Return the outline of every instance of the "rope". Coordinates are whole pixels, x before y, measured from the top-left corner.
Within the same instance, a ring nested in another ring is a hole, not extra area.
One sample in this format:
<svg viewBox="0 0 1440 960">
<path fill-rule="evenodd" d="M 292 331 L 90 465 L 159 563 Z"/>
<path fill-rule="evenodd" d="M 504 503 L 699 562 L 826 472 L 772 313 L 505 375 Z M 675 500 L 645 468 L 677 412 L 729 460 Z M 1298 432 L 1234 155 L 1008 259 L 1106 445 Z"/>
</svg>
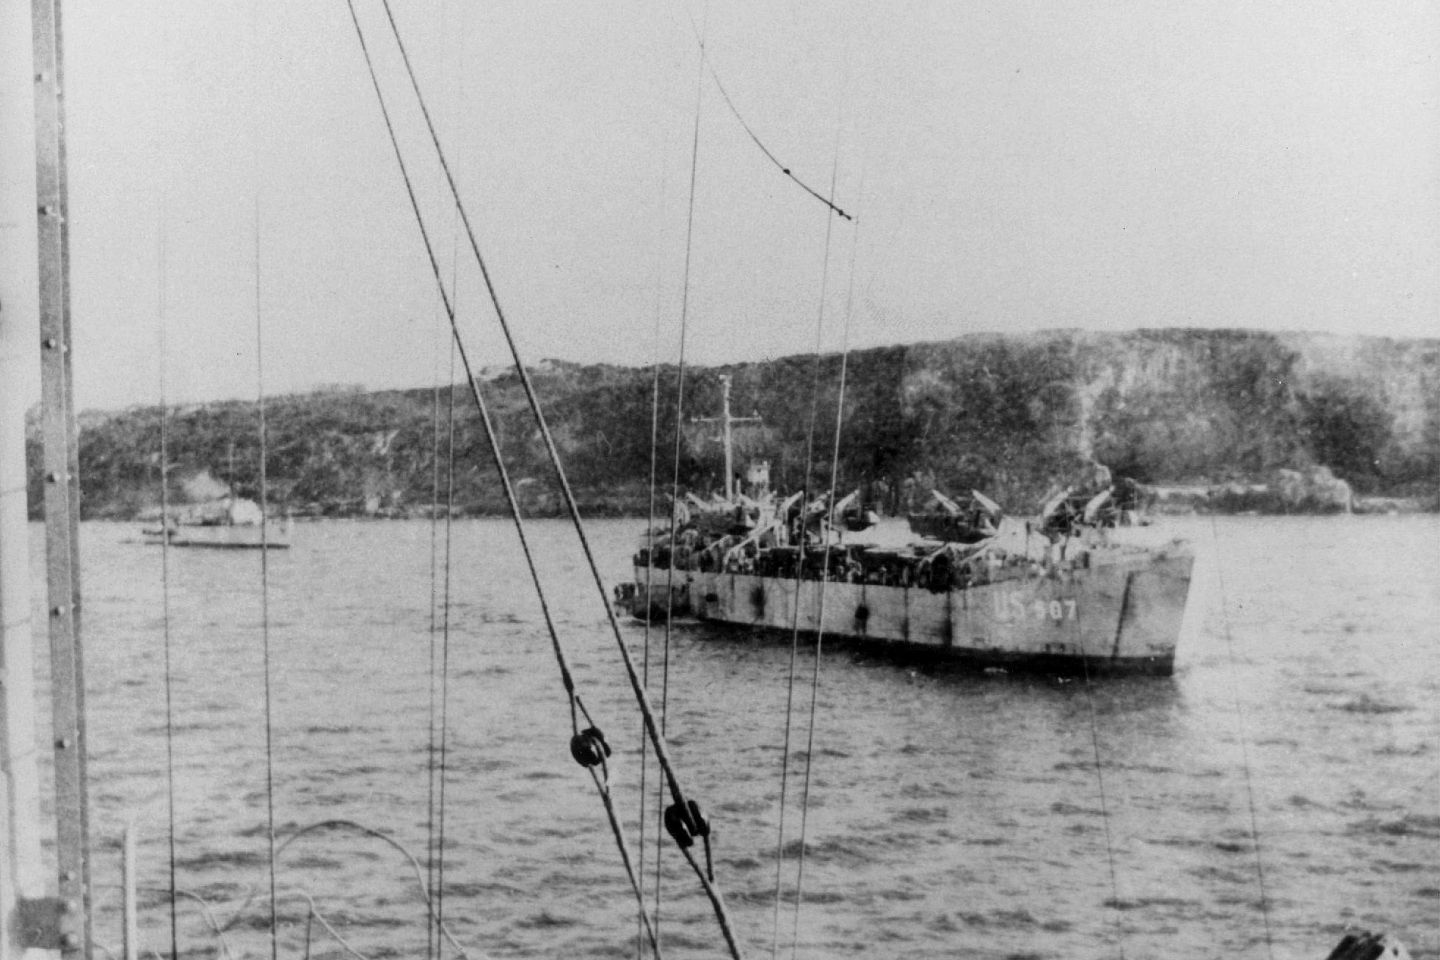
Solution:
<svg viewBox="0 0 1440 960">
<path fill-rule="evenodd" d="M 524 364 L 460 196 L 433 122 L 402 40 L 388 0 L 381 0 L 441 166 L 445 173 L 456 208 L 460 215 L 474 256 L 537 427 L 543 441 L 594 584 L 597 590 L 632 690 L 642 715 L 676 808 L 686 810 L 688 806 L 656 722 L 648 698 L 623 637 L 584 527 L 575 498 L 528 372 Z M 722 897 L 711 879 L 702 871 L 696 870 L 697 877 L 711 903 L 723 935 L 734 957 L 741 957 Z M 354 15 L 353 0 L 348 0 L 358 33 L 361 27 Z M 474 376 L 470 376 L 472 393 L 479 398 Z M 518 506 L 512 501 L 512 513 L 520 524 Z M 469 375 L 470 369 L 461 344 L 460 353 Z M 418 220 L 421 216 L 406 178 Z M 371 74 L 378 96 L 380 91 L 372 66 Z M 398 159 L 399 150 L 391 127 L 391 137 Z"/>
<path fill-rule="evenodd" d="M 200 905 L 202 916 L 220 944 L 220 954 L 228 960 L 233 960 L 234 955 L 224 934 L 229 925 L 222 927 L 215 918 L 213 905 L 205 898 L 191 891 L 172 886 L 167 888 L 149 887 L 138 887 L 138 891 L 149 893 L 158 893 L 168 896 L 182 897 L 193 900 Z M 116 960 L 117 955 L 115 950 L 98 941 L 91 945 L 112 960 Z M 156 960 L 162 960 L 158 952 L 153 949 L 144 951 Z"/>
<path fill-rule="evenodd" d="M 458 328 L 453 304 L 445 288 L 429 233 L 424 223 L 413 187 L 354 5 L 354 0 L 346 0 L 367 67 L 434 276 L 437 281 L 451 327 L 453 341 L 481 420 L 511 514 L 526 564 L 535 589 L 565 691 L 569 699 L 572 731 L 572 752 L 576 740 L 583 736 L 579 728 L 577 711 L 584 714 L 591 728 L 585 733 L 598 732 L 576 691 L 573 677 L 553 620 L 526 533 L 517 498 L 498 441 L 488 406 L 485 402 Z M 622 826 L 614 811 L 608 788 L 608 768 L 605 768 L 606 780 L 591 773 L 601 796 L 631 886 L 643 912 L 643 896 L 631 862 Z M 457 201 L 457 210 L 464 215 Z"/>
<path fill-rule="evenodd" d="M 306 943 L 308 957 L 310 944 L 309 923 L 311 919 L 318 921 L 321 925 L 341 947 L 348 954 L 358 960 L 370 960 L 344 939 L 316 908 L 313 898 L 303 892 L 296 894 L 304 899 L 308 905 Z"/>
<path fill-rule="evenodd" d="M 334 819 L 311 824 L 298 830 L 287 838 L 277 849 L 277 857 L 305 836 L 322 831 L 348 831 L 379 840 L 401 854 L 409 864 L 416 881 L 417 888 L 430 916 L 435 918 L 435 904 L 425 883 L 422 867 L 416 857 L 406 848 L 387 834 L 354 821 L 343 819 Z M 231 919 L 216 931 L 221 932 L 228 930 L 239 922 L 254 899 L 253 887 Z M 442 922 L 437 926 L 444 937 L 460 955 L 463 960 L 468 960 L 471 955 Z"/>
<path fill-rule="evenodd" d="M 1245 716 L 1239 693 L 1239 684 L 1231 684 L 1245 782 L 1247 803 L 1255 855 L 1255 866 L 1268 960 L 1274 960 L 1274 948 L 1269 903 L 1265 882 L 1262 852 L 1252 775 L 1248 752 Z M 1221 599 L 1222 626 L 1232 671 L 1237 670 L 1232 633 L 1229 620 L 1223 566 L 1218 559 L 1218 527 L 1213 512 L 1210 517 L 1212 540 L 1215 544 L 1217 560 L 1215 564 Z"/>
<path fill-rule="evenodd" d="M 314 900 L 307 892 L 296 891 L 293 895 L 305 900 L 307 907 L 306 955 L 309 956 L 311 940 L 309 926 L 311 920 L 316 920 L 347 953 L 362 960 L 368 959 L 344 938 L 316 907 Z M 220 945 L 221 954 L 228 960 L 234 960 L 234 954 L 225 933 L 233 922 L 222 927 L 215 918 L 213 905 L 204 897 L 196 893 L 183 889 L 174 891 L 178 895 L 194 901 L 200 905 L 201 913 Z M 385 835 L 354 824 L 356 828 L 398 846 Z M 95 945 L 108 955 L 114 958 L 114 952 L 100 944 Z M 457 944 L 456 948 L 465 956 L 464 948 Z M 332 825 L 346 821 L 333 821 Z M 409 852 L 400 848 L 408 857 Z"/>
<path fill-rule="evenodd" d="M 210 928 L 214 933 L 220 944 L 222 955 L 229 960 L 233 960 L 234 955 L 224 934 L 226 928 L 222 928 L 215 919 L 212 906 L 205 898 L 191 891 L 176 888 L 172 886 L 169 892 L 172 896 L 178 896 L 193 900 L 200 905 L 202 914 Z M 172 955 L 173 960 L 179 955 Z"/>
</svg>

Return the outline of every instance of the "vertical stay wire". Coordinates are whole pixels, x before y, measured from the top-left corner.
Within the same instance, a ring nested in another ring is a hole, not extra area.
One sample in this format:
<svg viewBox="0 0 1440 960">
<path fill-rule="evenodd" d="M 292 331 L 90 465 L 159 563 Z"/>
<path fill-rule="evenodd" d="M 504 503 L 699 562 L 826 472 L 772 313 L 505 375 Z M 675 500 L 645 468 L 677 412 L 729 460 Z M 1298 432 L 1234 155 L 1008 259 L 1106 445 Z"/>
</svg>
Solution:
<svg viewBox="0 0 1440 960">
<path fill-rule="evenodd" d="M 454 337 L 447 337 L 448 345 L 446 436 L 446 477 L 444 543 L 444 574 L 441 627 L 438 793 L 438 848 L 434 854 L 435 869 L 433 895 L 436 907 L 433 915 L 434 937 L 437 959 L 443 954 L 444 911 L 446 858 L 446 797 L 448 782 L 448 729 L 451 594 L 453 562 L 453 508 L 455 484 L 455 388 L 456 346 Z M 451 225 L 451 294 L 444 313 L 449 314 L 458 308 L 459 224 L 456 216 Z M 456 66 L 455 71 L 457 101 L 463 105 L 463 72 Z M 460 28 L 455 31 L 458 52 L 464 50 L 464 13 L 462 7 Z M 453 62 L 457 64 L 461 58 L 457 53 Z"/>
<path fill-rule="evenodd" d="M 264 681 L 265 764 L 270 922 L 269 936 L 271 960 L 278 960 L 278 912 L 275 813 L 272 657 L 269 604 L 269 511 L 267 466 L 268 450 L 263 327 L 262 244 L 261 196 L 263 179 L 261 175 L 260 99 L 257 95 L 251 130 L 251 160 L 255 186 L 252 208 L 253 229 L 254 329 L 255 335 L 259 462 L 260 547 L 260 594 Z M 258 0 L 252 0 L 250 29 L 251 57 L 258 62 L 260 49 Z M 264 70 L 255 69 L 255 77 L 265 76 Z"/>
<path fill-rule="evenodd" d="M 260 205 L 257 191 L 254 209 L 255 219 L 255 285 L 256 303 L 255 332 L 257 356 L 257 389 L 259 445 L 259 489 L 261 520 L 260 578 L 261 594 L 261 624 L 264 658 L 267 829 L 269 850 L 270 925 L 271 959 L 278 960 L 278 915 L 274 794 L 273 703 L 269 603 L 268 482 L 266 461 L 268 454 L 264 371 L 263 331 L 261 297 L 260 233 Z"/>
<path fill-rule="evenodd" d="M 1252 773 L 1248 753 L 1248 738 L 1246 734 L 1246 721 L 1238 684 L 1230 684 L 1232 693 L 1241 752 L 1252 841 L 1254 846 L 1256 876 L 1268 958 L 1274 960 L 1274 949 L 1269 900 L 1266 887 Z M 1219 561 L 1218 550 L 1219 545 L 1218 526 L 1212 512 L 1210 522 L 1216 558 L 1214 562 L 1221 599 L 1222 626 L 1232 673 L 1237 667 L 1232 632 L 1228 614 L 1223 564 Z"/>
<path fill-rule="evenodd" d="M 568 701 L 572 732 L 580 736 L 579 715 L 583 714 L 588 725 L 593 728 L 595 724 L 576 691 L 572 674 L 551 613 L 526 532 L 524 522 L 488 407 L 485 402 L 458 328 L 453 305 L 446 290 L 435 250 L 420 210 L 413 183 L 404 160 L 353 0 L 346 0 L 392 147 L 433 274 L 439 287 L 451 328 L 452 338 L 491 451 L 543 617 Z M 603 778 L 592 766 L 587 766 L 605 809 L 625 871 L 637 900 L 643 906 L 643 895 L 608 785 L 608 767 Z M 658 957 L 659 953 L 652 928 L 650 936 Z"/>
<path fill-rule="evenodd" d="M 798 948 L 799 926 L 807 839 L 808 813 L 823 646 L 823 632 L 826 589 L 829 576 L 829 544 L 827 536 L 821 581 L 818 624 L 814 658 L 801 799 L 801 820 L 796 885 L 796 898 L 792 930 L 792 958 Z M 853 300 L 855 267 L 858 248 L 859 229 L 857 221 L 852 237 L 851 257 L 848 270 L 846 300 L 842 331 L 841 366 L 839 377 L 827 506 L 827 527 L 833 530 L 835 519 L 835 499 L 838 476 L 845 396 L 848 378 L 848 359 Z M 831 197 L 835 194 L 835 179 L 832 169 Z M 838 141 L 837 137 L 837 163 L 838 167 Z"/>
<path fill-rule="evenodd" d="M 792 611 L 792 631 L 782 752 L 781 786 L 776 851 L 776 879 L 772 928 L 771 957 L 778 955 L 779 922 L 784 856 L 784 831 L 788 789 L 793 708 L 799 644 L 800 601 L 805 555 L 805 538 L 812 488 L 815 439 L 818 423 L 825 302 L 828 289 L 830 252 L 834 218 L 827 214 L 812 371 L 811 408 L 807 430 L 806 452 L 796 538 L 796 555 L 794 573 L 796 599 Z M 829 550 L 828 539 L 824 547 L 818 623 L 823 623 L 824 604 Z M 835 160 L 832 164 L 832 190 L 838 170 L 838 130 Z M 796 911 L 799 907 L 798 885 L 796 895 Z M 820 654 L 817 635 L 816 658 Z"/>
<path fill-rule="evenodd" d="M 674 560 L 680 504 L 679 495 L 679 473 L 684 407 L 685 365 L 692 271 L 696 189 L 698 180 L 698 157 L 703 101 L 703 55 L 696 78 L 687 205 L 685 251 L 683 270 L 675 396 L 675 418 L 673 432 L 670 496 L 671 505 L 668 528 L 669 554 L 665 578 L 666 610 L 663 638 L 660 736 L 665 737 L 667 720 L 675 570 Z M 655 868 L 654 908 L 658 924 L 662 900 L 662 872 L 660 858 L 657 853 Z M 651 564 L 647 562 L 647 624 L 654 609 L 648 590 Z M 664 804 L 662 791 L 657 794 L 657 838 Z M 657 367 L 654 402 L 658 411 L 658 371 Z M 655 478 L 652 469 L 652 502 Z"/>
<path fill-rule="evenodd" d="M 648 614 L 653 578 L 654 537 L 658 463 L 660 378 L 660 348 L 663 310 L 662 289 L 663 266 L 661 246 L 657 244 L 656 261 L 656 292 L 654 326 L 652 340 L 651 426 L 648 500 L 646 526 L 646 550 L 645 583 L 647 614 L 643 622 L 642 657 L 642 683 L 649 690 L 651 655 L 651 619 Z M 649 749 L 645 740 L 643 718 L 640 731 L 639 826 L 638 872 L 643 881 L 645 871 L 648 801 L 648 761 Z M 659 852 L 662 833 L 662 811 L 656 806 L 656 903 L 654 920 L 658 938 L 660 914 L 660 887 Z M 663 223 L 667 180 L 662 150 L 659 221 Z M 643 954 L 643 940 L 637 936 L 637 954 Z M 663 793 L 657 793 L 657 804 L 663 805 Z M 643 925 L 643 919 L 637 917 L 637 925 Z M 665 707 L 662 703 L 662 727 Z"/>
<path fill-rule="evenodd" d="M 448 783 L 449 755 L 449 617 L 451 610 L 452 559 L 455 554 L 455 386 L 450 387 L 445 409 L 445 591 L 441 609 L 441 768 L 439 772 L 439 850 L 436 854 L 435 885 L 435 920 L 436 935 L 445 932 L 445 788 Z M 449 382 L 455 384 L 455 342 L 453 337 L 449 349 Z M 444 950 L 440 939 L 435 937 L 436 956 Z M 452 277 L 451 291 L 458 289 Z"/>
<path fill-rule="evenodd" d="M 446 330 L 449 354 L 446 376 L 447 398 L 446 431 L 447 435 L 445 513 L 443 548 L 443 593 L 439 587 L 441 567 L 437 558 L 441 549 L 438 535 L 440 506 L 440 368 L 437 350 L 434 374 L 436 382 L 432 395 L 432 501 L 430 574 L 431 584 L 429 689 L 430 717 L 427 769 L 428 777 L 427 814 L 427 887 L 436 909 L 427 915 L 427 950 L 438 956 L 444 951 L 441 933 L 443 926 L 445 842 L 445 802 L 448 740 L 448 697 L 454 478 L 455 397 L 455 344 Z M 452 255 L 451 297 L 458 291 L 458 256 Z M 436 636 L 441 638 L 437 659 Z M 437 676 L 440 688 L 437 696 Z"/>
<path fill-rule="evenodd" d="M 427 776 L 425 883 L 427 896 L 434 896 L 436 867 L 436 798 L 438 694 L 437 689 L 438 663 L 437 638 L 439 633 L 440 467 L 441 430 L 440 399 L 442 374 L 441 349 L 442 338 L 449 340 L 448 330 L 443 326 L 443 310 L 437 298 L 433 305 L 434 338 L 432 345 L 431 437 L 431 503 L 429 556 L 428 715 L 426 768 Z M 426 958 L 430 960 L 436 955 L 435 941 L 436 927 L 432 910 L 427 912 L 426 941 Z"/>
<path fill-rule="evenodd" d="M 465 227 L 471 250 L 481 274 L 537 428 L 545 447 L 570 518 L 604 611 L 634 697 L 643 717 L 674 804 L 682 813 L 690 808 L 672 763 L 632 657 L 624 641 L 616 614 L 612 607 L 572 489 L 531 379 L 524 363 L 464 206 L 394 17 L 389 0 L 381 0 L 441 167 L 445 171 L 451 194 Z M 728 947 L 736 958 L 741 953 L 721 894 L 713 879 L 688 848 L 680 848 L 710 902 Z"/>
<path fill-rule="evenodd" d="M 446 854 L 446 797 L 448 781 L 448 711 L 449 699 L 450 627 L 452 604 L 453 534 L 453 508 L 455 484 L 455 443 L 456 405 L 453 384 L 455 368 L 455 345 L 452 337 L 450 345 L 449 380 L 452 385 L 447 392 L 446 448 L 447 454 L 445 505 L 444 571 L 441 625 L 440 698 L 438 786 L 438 839 L 434 896 L 436 907 L 434 916 L 437 956 L 443 953 L 444 910 Z M 452 278 L 452 291 L 458 289 Z"/>
<path fill-rule="evenodd" d="M 441 372 L 439 343 L 443 331 L 439 325 L 440 309 L 437 304 L 435 312 L 436 329 L 433 365 L 434 384 L 432 389 L 431 434 L 431 508 L 429 574 L 430 595 L 428 659 L 428 725 L 426 770 L 427 774 L 426 853 L 426 891 L 432 896 L 435 889 L 436 788 L 437 752 L 437 650 L 439 595 L 439 575 L 440 403 Z M 435 921 L 427 911 L 427 931 L 426 958 L 430 960 L 435 956 Z"/>
<path fill-rule="evenodd" d="M 1094 692 L 1084 641 L 1083 622 L 1077 605 L 1076 618 L 1076 635 L 1078 643 L 1096 777 L 1111 894 L 1111 914 L 1115 928 L 1119 960 L 1125 960 L 1124 944 L 1126 935 L 1118 886 L 1118 874 L 1110 821 L 1099 734 L 1099 725 Z"/>
<path fill-rule="evenodd" d="M 168 242 L 166 220 L 168 208 L 165 198 L 169 193 L 162 184 L 161 195 L 157 205 L 159 216 L 157 247 L 159 348 L 160 456 L 162 631 L 164 662 L 166 775 L 169 922 L 172 960 L 178 960 L 178 924 L 176 822 L 174 770 L 174 717 L 171 608 L 169 507 L 167 361 L 166 320 Z M 168 65 L 168 27 L 163 32 L 161 62 Z"/>
</svg>

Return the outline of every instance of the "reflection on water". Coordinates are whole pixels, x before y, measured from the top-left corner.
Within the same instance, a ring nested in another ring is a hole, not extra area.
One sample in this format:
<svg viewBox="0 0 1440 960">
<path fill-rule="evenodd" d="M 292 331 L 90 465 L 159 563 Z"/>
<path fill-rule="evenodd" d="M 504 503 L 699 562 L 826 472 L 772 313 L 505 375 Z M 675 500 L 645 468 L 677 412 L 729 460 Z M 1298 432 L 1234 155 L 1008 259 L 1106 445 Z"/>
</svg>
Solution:
<svg viewBox="0 0 1440 960">
<path fill-rule="evenodd" d="M 1398 931 L 1417 957 L 1440 955 L 1440 804 L 1439 703 L 1440 525 L 1433 517 L 1198 521 L 1181 525 L 1203 554 L 1175 678 L 1058 682 L 899 664 L 846 644 L 829 649 L 822 664 L 798 923 L 792 914 L 812 659 L 801 653 L 787 801 L 782 950 L 797 930 L 800 957 L 1060 957 L 1261 955 L 1266 934 L 1256 867 L 1262 864 L 1277 957 L 1322 957 L 1347 923 Z M 455 526 L 448 644 L 431 632 L 432 534 L 428 523 L 328 523 L 299 526 L 288 555 L 271 557 L 269 601 L 276 817 L 282 837 L 317 821 L 346 819 L 383 831 L 421 858 L 430 832 L 426 767 L 432 702 L 447 704 L 444 916 L 462 942 L 489 956 L 633 956 L 633 902 L 589 778 L 569 759 L 566 705 L 540 618 L 507 523 L 469 520 Z M 176 550 L 170 557 L 178 885 L 208 899 L 233 948 L 264 953 L 268 926 L 263 649 L 257 556 Z M 162 586 L 159 549 L 128 543 L 129 528 L 87 524 L 83 532 L 97 885 L 102 943 L 118 945 L 118 855 L 110 845 L 129 821 L 141 830 L 146 944 L 168 950 Z M 717 874 L 750 951 L 770 952 L 789 644 L 715 629 L 676 626 L 669 639 L 667 728 L 684 785 L 715 819 Z M 278 865 L 283 952 L 305 949 L 307 896 L 366 955 L 418 955 L 427 940 L 411 867 L 397 851 L 353 829 L 309 833 L 285 849 Z M 553 609 L 585 699 L 616 751 L 613 780 L 630 837 L 637 837 L 639 723 L 600 606 L 564 524 L 534 525 Z M 704 900 L 668 850 L 662 927 L 667 956 L 717 956 L 721 948 Z M 623 578 L 637 523 L 600 522 L 591 535 L 611 581 Z M 212 953 L 218 945 L 196 905 L 182 904 L 181 949 Z M 661 684 L 663 632 L 651 634 L 651 688 Z M 448 687 L 431 685 L 431 663 L 448 662 Z M 625 626 L 640 662 L 643 629 Z"/>
</svg>

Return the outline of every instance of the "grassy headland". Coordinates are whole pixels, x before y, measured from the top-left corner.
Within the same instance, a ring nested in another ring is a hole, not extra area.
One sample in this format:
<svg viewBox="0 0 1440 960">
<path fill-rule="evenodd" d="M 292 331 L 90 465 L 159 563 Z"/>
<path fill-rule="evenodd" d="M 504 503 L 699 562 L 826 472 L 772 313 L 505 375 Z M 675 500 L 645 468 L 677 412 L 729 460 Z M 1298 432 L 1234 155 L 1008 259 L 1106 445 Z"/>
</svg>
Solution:
<svg viewBox="0 0 1440 960">
<path fill-rule="evenodd" d="M 937 487 L 950 491 L 981 488 L 1016 513 L 1032 510 L 1046 490 L 1069 477 L 1089 456 L 1148 485 L 1206 489 L 1228 483 L 1238 509 L 1274 505 L 1255 484 L 1273 490 L 1326 466 L 1361 496 L 1386 497 L 1435 510 L 1440 483 L 1440 341 L 1218 330 L 1158 330 L 1113 334 L 1061 331 L 1019 336 L 975 335 L 948 341 L 854 351 L 849 358 L 839 452 L 839 487 L 865 486 L 880 505 L 897 512 Z M 276 512 L 329 516 L 422 515 L 446 500 L 451 391 L 426 388 L 397 391 L 326 391 L 267 400 L 269 500 Z M 813 485 L 827 484 L 841 357 L 829 355 L 687 369 L 679 471 L 681 488 L 705 493 L 723 484 L 718 427 L 689 421 L 718 413 L 721 374 L 731 375 L 734 413 L 762 416 L 764 425 L 737 430 L 737 471 L 751 455 L 770 460 L 774 486 L 793 491 L 804 483 L 811 421 L 816 424 Z M 531 372 L 583 512 L 592 515 L 643 514 L 649 503 L 653 369 L 548 361 Z M 81 414 L 82 513 L 88 518 L 129 519 L 158 505 L 161 409 L 155 406 Z M 174 498 L 219 480 L 249 498 L 259 493 L 258 407 L 249 401 L 171 407 L 167 430 Z M 486 377 L 482 386 L 526 511 L 549 516 L 562 507 L 545 453 L 513 371 Z M 466 388 L 453 391 L 453 511 L 459 515 L 497 515 L 506 509 L 482 429 Z M 674 368 L 661 368 L 659 487 L 669 489 L 675 425 Z M 38 432 L 29 441 L 32 507 L 41 504 Z"/>
</svg>

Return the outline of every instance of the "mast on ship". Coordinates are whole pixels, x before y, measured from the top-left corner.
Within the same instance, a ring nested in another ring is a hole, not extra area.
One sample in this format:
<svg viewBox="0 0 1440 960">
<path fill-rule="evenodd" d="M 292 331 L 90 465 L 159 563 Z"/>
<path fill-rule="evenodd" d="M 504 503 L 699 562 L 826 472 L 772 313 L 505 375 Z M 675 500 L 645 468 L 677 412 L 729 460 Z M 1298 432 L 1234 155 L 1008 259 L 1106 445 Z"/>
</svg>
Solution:
<svg viewBox="0 0 1440 960">
<path fill-rule="evenodd" d="M 725 481 L 724 485 L 726 502 L 733 502 L 735 498 L 734 480 L 732 424 L 762 421 L 758 415 L 747 417 L 736 417 L 731 414 L 730 400 L 732 380 L 730 375 L 719 376 L 722 387 L 722 416 L 718 418 L 695 418 L 694 422 L 701 423 L 721 422 L 724 459 Z"/>
</svg>

